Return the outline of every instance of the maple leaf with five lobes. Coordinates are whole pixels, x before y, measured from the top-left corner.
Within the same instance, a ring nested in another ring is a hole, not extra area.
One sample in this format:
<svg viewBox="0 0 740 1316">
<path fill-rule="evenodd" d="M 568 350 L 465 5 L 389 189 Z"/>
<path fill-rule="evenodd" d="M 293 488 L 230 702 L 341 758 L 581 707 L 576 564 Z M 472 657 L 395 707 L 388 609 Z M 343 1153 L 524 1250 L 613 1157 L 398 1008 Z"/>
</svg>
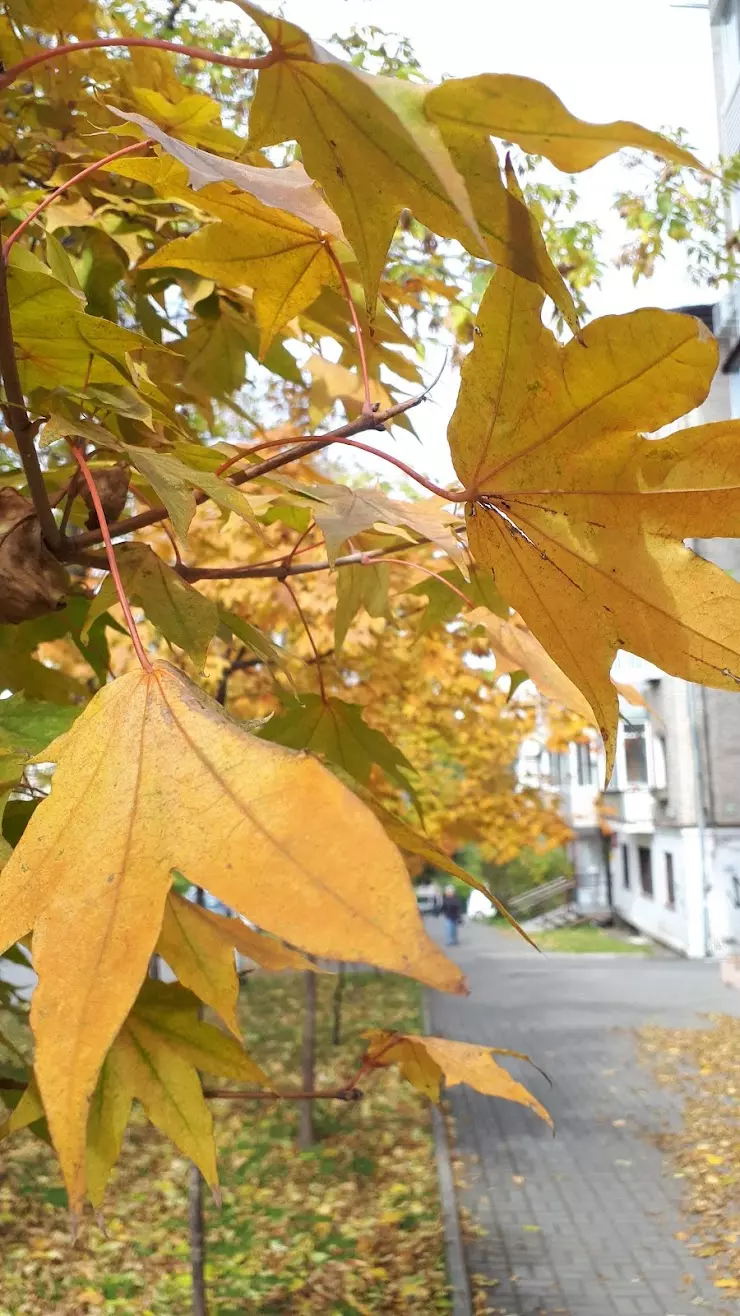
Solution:
<svg viewBox="0 0 740 1316">
<path fill-rule="evenodd" d="M 397 1034 L 377 1029 L 366 1034 L 369 1040 L 364 1059 L 368 1067 L 384 1067 L 396 1064 L 405 1079 L 436 1103 L 440 1100 L 442 1080 L 449 1087 L 463 1083 L 487 1095 L 513 1101 L 528 1107 L 552 1127 L 553 1122 L 548 1112 L 532 1094 L 493 1059 L 493 1055 L 505 1055 L 532 1063 L 526 1055 L 506 1049 L 426 1036 Z"/>
<path fill-rule="evenodd" d="M 619 703 L 608 673 L 619 648 L 630 649 L 674 676 L 736 691 L 740 685 L 740 586 L 718 568 L 692 553 L 682 542 L 685 536 L 734 535 L 740 514 L 740 425 L 730 422 L 684 430 L 663 440 L 650 440 L 637 431 L 653 432 L 699 405 L 706 396 L 717 364 L 717 345 L 698 319 L 658 309 L 596 319 L 565 347 L 541 324 L 542 293 L 506 270 L 498 270 L 481 304 L 477 341 L 463 368 L 461 390 L 448 434 L 456 472 L 466 488 L 469 546 L 476 560 L 494 570 L 496 584 L 560 668 L 580 689 L 593 711 L 605 742 L 610 772 Z"/>
<path fill-rule="evenodd" d="M 0 948 L 11 945 L 33 928 L 33 957 L 39 980 L 30 1012 L 36 1041 L 35 1073 L 74 1210 L 85 1192 L 85 1129 L 88 1109 L 103 1059 L 136 997 L 160 932 L 173 869 L 181 872 L 264 929 L 318 956 L 372 963 L 451 991 L 465 991 L 462 975 L 426 935 L 403 860 L 369 810 L 314 758 L 263 742 L 246 732 L 177 669 L 159 661 L 150 672 L 134 671 L 107 685 L 91 700 L 71 729 L 39 756 L 58 765 L 50 796 L 39 805 L 0 877 Z"/>
</svg>

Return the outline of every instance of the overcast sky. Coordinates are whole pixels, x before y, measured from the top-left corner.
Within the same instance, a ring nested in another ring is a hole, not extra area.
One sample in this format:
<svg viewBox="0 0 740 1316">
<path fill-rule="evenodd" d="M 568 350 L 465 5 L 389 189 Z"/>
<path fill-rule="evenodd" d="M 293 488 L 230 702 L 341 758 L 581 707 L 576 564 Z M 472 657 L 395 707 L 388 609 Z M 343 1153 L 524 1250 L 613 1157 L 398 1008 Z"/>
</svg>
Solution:
<svg viewBox="0 0 740 1316">
<path fill-rule="evenodd" d="M 684 127 L 699 156 L 710 161 L 718 152 L 708 9 L 660 0 L 497 0 L 297 0 L 261 0 L 265 9 L 280 12 L 307 28 L 316 39 L 326 41 L 334 32 L 347 33 L 354 24 L 372 24 L 410 37 L 427 77 L 464 76 L 485 71 L 518 73 L 547 81 L 575 114 L 597 121 L 631 118 L 652 129 Z M 715 299 L 717 293 L 699 290 L 686 279 L 679 248 L 654 278 L 633 288 L 628 273 L 614 270 L 605 277 L 602 293 L 589 296 L 594 313 L 624 312 L 640 305 L 674 306 Z M 617 190 L 635 185 L 635 176 L 616 157 L 579 176 L 583 215 L 609 227 L 609 204 Z M 447 469 L 440 432 L 455 396 L 456 384 L 451 380 L 437 390 L 438 405 L 420 425 L 427 457 L 420 464 L 443 478 Z"/>
</svg>

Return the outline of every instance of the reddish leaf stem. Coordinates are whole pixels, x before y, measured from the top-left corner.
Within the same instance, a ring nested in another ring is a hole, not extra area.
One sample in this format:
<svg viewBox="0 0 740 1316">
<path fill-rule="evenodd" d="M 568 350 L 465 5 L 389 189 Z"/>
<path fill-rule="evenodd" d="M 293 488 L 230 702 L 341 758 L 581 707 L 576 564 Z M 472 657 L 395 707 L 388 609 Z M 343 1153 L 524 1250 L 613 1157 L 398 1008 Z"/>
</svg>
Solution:
<svg viewBox="0 0 740 1316">
<path fill-rule="evenodd" d="M 98 38 L 69 43 L 45 50 L 20 62 L 6 70 L 0 78 L 0 90 L 5 89 L 23 74 L 38 65 L 85 50 L 109 48 L 135 48 L 140 47 L 163 50 L 190 58 L 234 68 L 253 69 L 265 68 L 280 60 L 280 51 L 272 50 L 263 56 L 249 57 L 230 56 L 157 38 L 131 37 Z"/>
<path fill-rule="evenodd" d="M 324 680 L 320 653 L 317 646 L 307 618 L 294 590 L 287 580 L 282 580 L 285 588 L 289 594 L 301 620 L 315 658 L 317 674 L 322 702 L 327 704 L 327 695 Z"/>
<path fill-rule="evenodd" d="M 77 447 L 72 446 L 71 450 L 87 485 L 103 538 L 109 568 L 136 654 L 143 669 L 149 674 L 152 670 L 152 666 L 144 650 L 125 590 L 121 579 L 104 511 L 97 487 L 85 458 Z"/>
<path fill-rule="evenodd" d="M 391 463 L 416 482 L 433 494 L 451 502 L 461 502 L 468 501 L 467 490 L 449 490 L 432 482 L 397 457 L 356 439 L 339 435 L 335 437 L 327 436 L 327 445 L 338 443 L 361 450 Z M 306 439 L 302 438 L 271 440 L 257 444 L 232 457 L 218 470 L 217 474 L 234 464 L 239 458 L 264 449 L 280 447 L 294 443 L 304 443 Z"/>
<path fill-rule="evenodd" d="M 350 287 L 344 270 L 331 242 L 327 240 L 325 245 L 329 256 L 336 269 L 348 305 L 355 330 L 358 347 L 364 391 L 363 415 L 370 416 L 374 415 L 376 408 L 372 402 L 370 390 L 370 382 L 363 333 Z"/>
<path fill-rule="evenodd" d="M 280 452 L 238 473 L 231 482 L 236 486 L 262 477 L 294 461 L 322 450 L 338 439 L 373 429 L 382 429 L 386 422 L 421 404 L 434 382 L 421 394 L 372 417 L 361 416 L 336 430 L 300 444 L 293 452 Z M 111 534 L 115 536 L 132 533 L 137 530 L 167 519 L 168 515 L 166 507 L 162 506 L 136 516 L 127 518 L 110 526 Z M 63 546 L 64 561 L 78 561 L 81 550 L 100 542 L 102 537 L 99 531 L 91 531 L 76 536 Z M 194 496 L 197 505 L 207 501 L 207 495 L 199 492 Z"/>
<path fill-rule="evenodd" d="M 131 154 L 139 148 L 149 146 L 152 140 L 148 138 L 143 141 L 138 141 L 128 145 L 94 162 L 55 189 L 45 197 L 17 227 L 9 236 L 3 245 L 2 252 L 3 257 L 6 261 L 13 245 L 31 224 L 50 204 L 74 185 L 80 182 L 103 166 L 121 157 Z"/>
</svg>

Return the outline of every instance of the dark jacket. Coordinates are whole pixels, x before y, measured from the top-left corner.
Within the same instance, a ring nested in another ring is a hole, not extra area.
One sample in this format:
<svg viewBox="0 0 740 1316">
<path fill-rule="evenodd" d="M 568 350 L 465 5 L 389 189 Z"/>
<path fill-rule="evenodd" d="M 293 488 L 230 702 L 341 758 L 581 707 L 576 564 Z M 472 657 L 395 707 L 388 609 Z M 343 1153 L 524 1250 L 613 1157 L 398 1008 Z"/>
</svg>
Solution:
<svg viewBox="0 0 740 1316">
<path fill-rule="evenodd" d="M 463 916 L 463 907 L 462 902 L 457 894 L 443 895 L 441 907 L 441 912 L 444 917 L 450 919 L 456 923 L 461 921 Z"/>
</svg>

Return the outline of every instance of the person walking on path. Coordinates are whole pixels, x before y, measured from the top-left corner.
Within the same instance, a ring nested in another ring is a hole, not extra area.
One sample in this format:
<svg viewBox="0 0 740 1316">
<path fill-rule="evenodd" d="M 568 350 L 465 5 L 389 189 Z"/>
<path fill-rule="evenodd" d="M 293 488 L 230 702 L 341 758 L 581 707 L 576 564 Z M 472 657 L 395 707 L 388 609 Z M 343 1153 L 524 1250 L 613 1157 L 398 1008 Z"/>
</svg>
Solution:
<svg viewBox="0 0 740 1316">
<path fill-rule="evenodd" d="M 445 945 L 452 946 L 458 944 L 458 929 L 463 916 L 463 904 L 453 884 L 449 884 L 445 889 L 441 905 L 441 912 L 445 921 Z"/>
</svg>

